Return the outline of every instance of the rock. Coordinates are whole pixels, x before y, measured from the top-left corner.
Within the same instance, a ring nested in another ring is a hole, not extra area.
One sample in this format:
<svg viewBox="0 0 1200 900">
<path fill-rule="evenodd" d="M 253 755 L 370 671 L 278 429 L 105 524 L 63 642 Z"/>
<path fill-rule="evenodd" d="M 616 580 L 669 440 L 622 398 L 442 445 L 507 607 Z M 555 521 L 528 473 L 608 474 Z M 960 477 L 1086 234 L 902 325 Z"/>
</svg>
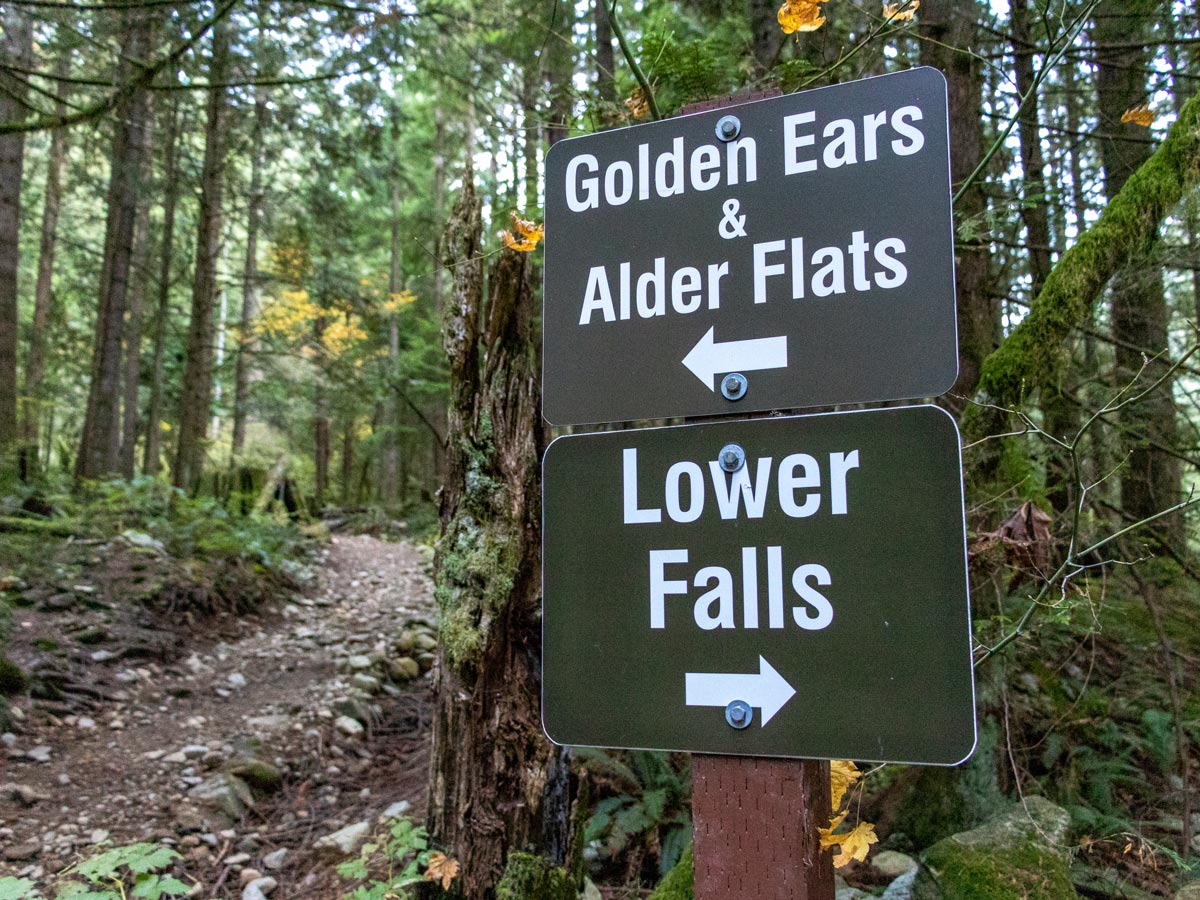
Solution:
<svg viewBox="0 0 1200 900">
<path fill-rule="evenodd" d="M 191 798 L 223 814 L 232 821 L 239 821 L 247 808 L 253 806 L 252 792 L 246 783 L 235 775 L 224 773 L 220 773 L 205 780 L 190 789 L 188 793 Z"/>
<path fill-rule="evenodd" d="M 26 752 L 25 757 L 32 761 L 42 763 L 49 763 L 51 755 L 51 747 L 44 745 L 39 745 Z"/>
<path fill-rule="evenodd" d="M 90 658 L 93 662 L 100 663 L 111 661 L 117 658 L 117 654 L 111 651 L 101 649 L 90 654 Z"/>
<path fill-rule="evenodd" d="M 980 827 L 947 837 L 926 851 L 921 869 L 913 882 L 912 900 L 1003 900 L 1019 896 L 1025 900 L 1074 900 L 1077 896 L 1070 873 L 1068 857 L 1063 847 L 1070 821 L 1068 812 L 1036 795 L 1009 812 L 995 816 Z"/>
<path fill-rule="evenodd" d="M 355 719 L 344 715 L 338 717 L 335 721 L 335 727 L 339 732 L 348 737 L 355 738 L 362 736 L 364 729 L 363 725 Z"/>
<path fill-rule="evenodd" d="M 0 786 L 0 796 L 17 801 L 28 807 L 32 806 L 41 801 L 49 801 L 51 796 L 28 785 L 15 783 L 7 783 Z"/>
<path fill-rule="evenodd" d="M 835 893 L 835 900 L 871 900 L 871 895 L 857 888 L 846 886 L 847 887 L 838 888 Z"/>
<path fill-rule="evenodd" d="M 915 868 L 891 881 L 880 900 L 912 900 L 914 884 L 920 870 Z"/>
<path fill-rule="evenodd" d="M 397 819 L 405 815 L 411 806 L 408 800 L 401 800 L 390 805 L 384 810 L 380 817 L 381 821 L 386 822 Z"/>
<path fill-rule="evenodd" d="M 230 686 L 236 689 L 241 689 L 247 686 L 247 680 L 241 673 L 235 672 L 229 675 L 226 679 Z"/>
<path fill-rule="evenodd" d="M 275 870 L 282 868 L 289 852 L 287 848 L 280 848 L 262 857 L 262 864 L 266 869 Z"/>
<path fill-rule="evenodd" d="M 263 877 L 261 872 L 252 868 L 245 868 L 239 873 L 238 880 L 239 886 L 244 887 L 251 882 Z"/>
<path fill-rule="evenodd" d="M 871 859 L 871 863 L 877 872 L 886 877 L 893 879 L 905 874 L 918 868 L 918 863 L 911 857 L 905 854 L 894 851 L 881 851 Z"/>
<path fill-rule="evenodd" d="M 81 716 L 76 722 L 76 727 L 83 730 L 90 730 L 96 728 L 96 723 L 94 719 L 86 716 Z"/>
<path fill-rule="evenodd" d="M 371 669 L 373 665 L 372 661 L 369 656 L 357 654 L 350 656 L 347 660 L 347 667 L 352 671 L 362 671 Z"/>
<path fill-rule="evenodd" d="M 1183 886 L 1174 896 L 1173 900 L 1200 900 L 1200 879 Z"/>
<path fill-rule="evenodd" d="M 91 832 L 89 836 L 89 840 L 92 845 L 100 844 L 109 839 L 110 832 L 103 829 L 96 829 Z"/>
<path fill-rule="evenodd" d="M 3 858 L 8 861 L 14 862 L 27 860 L 35 858 L 38 854 L 40 849 L 40 845 L 36 840 L 32 840 L 19 844 L 7 846 L 3 851 Z"/>
<path fill-rule="evenodd" d="M 380 681 L 373 676 L 363 673 L 355 673 L 352 677 L 351 682 L 355 687 L 367 694 L 374 694 L 379 692 L 381 687 Z"/>
<path fill-rule="evenodd" d="M 230 855 L 223 860 L 224 864 L 231 867 L 243 866 L 250 861 L 251 857 L 249 853 L 236 853 Z M 222 833 L 221 837 L 226 840 L 230 838 L 224 838 Z"/>
<path fill-rule="evenodd" d="M 370 831 L 370 823 L 363 821 L 346 826 L 315 841 L 312 846 L 314 851 L 327 858 L 340 859 L 354 853 Z"/>
<path fill-rule="evenodd" d="M 185 745 L 179 752 L 186 759 L 194 759 L 201 758 L 209 752 L 209 746 L 200 744 Z"/>
<path fill-rule="evenodd" d="M 437 649 L 437 639 L 429 633 L 420 633 L 416 635 L 414 642 L 414 647 L 421 651 L 431 652 Z"/>
<path fill-rule="evenodd" d="M 434 653 L 425 652 L 417 655 L 416 659 L 420 667 L 422 672 L 427 672 L 432 669 L 436 661 L 436 657 Z"/>
<path fill-rule="evenodd" d="M 272 793 L 280 789 L 283 783 L 283 776 L 279 769 L 270 763 L 251 757 L 239 757 L 231 763 L 229 771 L 247 783 L 252 790 L 264 794 Z"/>
<path fill-rule="evenodd" d="M 259 878 L 247 884 L 244 888 L 242 894 L 242 900 L 263 900 L 274 891 L 278 883 L 274 878 L 268 876 Z"/>
<path fill-rule="evenodd" d="M 411 657 L 404 656 L 391 660 L 389 666 L 390 672 L 393 679 L 397 681 L 407 681 L 418 677 L 421 673 L 421 668 L 418 662 Z"/>
<path fill-rule="evenodd" d="M 596 885 L 590 879 L 585 877 L 582 891 L 579 896 L 579 900 L 603 900 L 603 896 Z"/>
<path fill-rule="evenodd" d="M 165 545 L 160 541 L 148 534 L 130 529 L 128 529 L 120 535 L 121 539 L 134 548 L 149 550 L 159 554 L 164 554 L 166 551 Z"/>
</svg>

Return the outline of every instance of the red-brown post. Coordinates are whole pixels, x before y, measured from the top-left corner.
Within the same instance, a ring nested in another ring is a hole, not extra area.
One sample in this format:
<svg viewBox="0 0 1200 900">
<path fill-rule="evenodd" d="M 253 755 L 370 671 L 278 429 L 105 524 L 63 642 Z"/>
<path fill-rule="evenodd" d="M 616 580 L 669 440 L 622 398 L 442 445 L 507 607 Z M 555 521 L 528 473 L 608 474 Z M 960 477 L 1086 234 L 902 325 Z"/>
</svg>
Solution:
<svg viewBox="0 0 1200 900">
<path fill-rule="evenodd" d="M 831 803 L 829 763 L 825 761 L 696 754 L 692 757 L 695 900 L 834 900 L 835 892 L 831 854 L 820 849 L 818 829 L 829 824 Z"/>
</svg>

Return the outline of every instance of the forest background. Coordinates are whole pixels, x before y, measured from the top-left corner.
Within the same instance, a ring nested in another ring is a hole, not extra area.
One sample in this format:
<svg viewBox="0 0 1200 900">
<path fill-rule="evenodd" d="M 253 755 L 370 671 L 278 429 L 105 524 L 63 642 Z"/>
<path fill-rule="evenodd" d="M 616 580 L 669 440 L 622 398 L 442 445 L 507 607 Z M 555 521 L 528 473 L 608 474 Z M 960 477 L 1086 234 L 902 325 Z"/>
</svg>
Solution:
<svg viewBox="0 0 1200 900">
<path fill-rule="evenodd" d="M 398 520 L 440 546 L 438 584 L 443 622 L 435 770 L 488 778 L 483 752 L 496 737 L 456 716 L 452 696 L 501 686 L 529 745 L 515 755 L 539 771 L 559 765 L 537 732 L 535 669 L 496 648 L 536 645 L 536 459 L 548 435 L 537 413 L 539 231 L 545 151 L 561 138 L 673 115 L 688 104 L 744 92 L 798 90 L 928 64 L 948 77 L 961 373 L 944 403 L 964 428 L 982 742 L 974 762 L 956 774 L 890 767 L 865 786 L 866 811 L 915 851 L 993 814 L 1006 800 L 1044 792 L 1069 811 L 1079 876 L 1165 894 L 1188 877 L 1196 844 L 1194 749 L 1200 737 L 1197 535 L 1191 499 L 1200 462 L 1200 215 L 1195 4 L 1162 0 L 922 0 L 918 3 L 645 0 L 609 6 L 600 0 L 413 0 L 129 0 L 92 3 L 14 0 L 0 3 L 0 532 L 4 567 L 28 579 L 31 547 L 120 521 L 110 507 L 168 496 L 229 523 L 221 553 L 251 543 L 289 554 L 268 506 L 280 504 L 295 521 L 335 515 L 367 525 Z M 681 856 L 686 825 L 686 764 L 617 761 L 625 770 L 605 783 L 588 832 L 624 860 L 624 877 L 647 885 Z M 504 836 L 483 838 L 454 821 L 464 795 L 435 799 L 430 830 L 464 865 L 463 888 L 472 897 L 491 892 L 512 850 L 540 845 L 515 812 Z M 525 425 L 502 435 L 481 434 L 484 412 L 516 395 Z M 512 508 L 472 495 L 470 475 L 484 467 Z M 475 556 L 455 557 L 466 521 L 485 524 Z M 520 794 L 531 787 L 518 777 L 487 790 Z M 504 463 L 505 451 L 522 453 L 526 469 Z M 636 802 L 654 791 L 676 807 Z M 4 684 L 28 690 L 18 672 Z"/>
</svg>

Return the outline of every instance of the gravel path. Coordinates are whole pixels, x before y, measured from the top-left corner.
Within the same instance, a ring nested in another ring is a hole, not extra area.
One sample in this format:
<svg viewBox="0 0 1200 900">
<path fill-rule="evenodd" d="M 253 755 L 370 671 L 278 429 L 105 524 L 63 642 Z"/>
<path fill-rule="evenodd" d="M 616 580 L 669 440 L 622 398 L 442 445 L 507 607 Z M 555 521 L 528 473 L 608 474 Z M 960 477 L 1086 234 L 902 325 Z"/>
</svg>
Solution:
<svg viewBox="0 0 1200 900">
<path fill-rule="evenodd" d="M 93 653 L 87 677 L 97 695 L 82 712 L 64 715 L 28 699 L 15 704 L 18 718 L 0 753 L 0 873 L 45 879 L 99 846 L 151 839 L 173 843 L 187 858 L 187 874 L 204 885 L 203 896 L 239 896 L 243 869 L 269 870 L 284 888 L 282 897 L 339 896 L 312 845 L 331 832 L 363 821 L 373 824 L 422 798 L 427 763 L 428 705 L 434 611 L 427 556 L 417 547 L 360 536 L 336 536 L 318 560 L 312 588 L 265 618 L 242 619 L 232 638 L 193 644 L 166 664 Z M 15 612 L 13 628 L 24 637 L 53 625 L 33 609 Z"/>
</svg>

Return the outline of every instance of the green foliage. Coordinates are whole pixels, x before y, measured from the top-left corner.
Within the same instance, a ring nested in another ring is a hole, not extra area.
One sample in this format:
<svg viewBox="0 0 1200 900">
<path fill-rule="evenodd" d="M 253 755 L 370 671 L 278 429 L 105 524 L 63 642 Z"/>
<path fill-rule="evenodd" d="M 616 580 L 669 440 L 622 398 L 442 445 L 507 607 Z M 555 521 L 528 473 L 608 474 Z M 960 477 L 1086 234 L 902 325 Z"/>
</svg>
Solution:
<svg viewBox="0 0 1200 900">
<path fill-rule="evenodd" d="M 699 37 L 682 38 L 675 31 L 652 30 L 643 37 L 641 57 L 661 111 L 665 115 L 688 103 L 719 97 L 737 89 L 744 76 L 739 63 L 732 36 L 719 31 Z"/>
<path fill-rule="evenodd" d="M 400 900 L 411 896 L 410 888 L 425 881 L 420 869 L 428 862 L 430 854 L 426 829 L 413 823 L 410 819 L 400 818 L 391 823 L 386 834 L 364 844 L 356 858 L 352 858 L 338 865 L 337 872 L 344 879 L 362 882 L 351 891 L 343 895 L 344 900 Z"/>
<path fill-rule="evenodd" d="M 628 751 L 624 760 L 597 748 L 576 748 L 574 752 L 578 762 L 594 775 L 607 780 L 616 793 L 600 800 L 585 829 L 585 841 L 600 841 L 608 857 L 615 857 L 627 850 L 630 845 L 639 842 L 656 851 L 659 859 L 659 873 L 664 874 L 675 866 L 681 857 L 691 837 L 690 792 L 690 771 L 686 762 L 676 765 L 669 754 L 649 751 Z"/>
<path fill-rule="evenodd" d="M 158 900 L 185 895 L 192 887 L 166 872 L 181 856 L 169 847 L 148 843 L 139 843 L 110 849 L 85 860 L 68 870 L 59 881 L 54 900 Z M 0 900 L 43 900 L 30 880 L 7 877 L 0 879 Z"/>
<path fill-rule="evenodd" d="M 517 852 L 509 855 L 504 874 L 496 889 L 496 900 L 576 900 L 577 889 L 571 874 L 564 868 L 555 866 L 543 857 Z"/>
<path fill-rule="evenodd" d="M 694 894 L 694 875 L 693 846 L 689 843 L 680 857 L 678 862 L 662 880 L 647 900 L 693 900 Z"/>
</svg>

